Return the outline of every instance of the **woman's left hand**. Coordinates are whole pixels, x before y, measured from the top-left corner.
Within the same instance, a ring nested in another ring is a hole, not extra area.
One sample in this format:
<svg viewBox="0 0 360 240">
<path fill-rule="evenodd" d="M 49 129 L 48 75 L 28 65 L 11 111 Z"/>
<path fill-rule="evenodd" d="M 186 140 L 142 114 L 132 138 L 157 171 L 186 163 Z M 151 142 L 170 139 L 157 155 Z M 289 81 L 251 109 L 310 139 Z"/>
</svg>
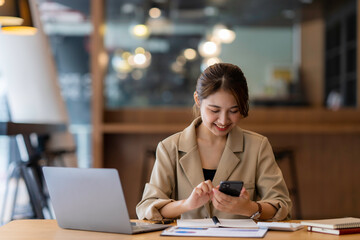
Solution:
<svg viewBox="0 0 360 240">
<path fill-rule="evenodd" d="M 212 201 L 215 208 L 220 211 L 235 214 L 244 215 L 248 215 L 248 212 L 252 202 L 250 199 L 249 194 L 243 186 L 243 189 L 242 189 L 239 197 L 236 197 L 228 195 L 219 191 L 219 187 L 215 187 L 217 188 L 213 188 L 213 192 Z"/>
</svg>

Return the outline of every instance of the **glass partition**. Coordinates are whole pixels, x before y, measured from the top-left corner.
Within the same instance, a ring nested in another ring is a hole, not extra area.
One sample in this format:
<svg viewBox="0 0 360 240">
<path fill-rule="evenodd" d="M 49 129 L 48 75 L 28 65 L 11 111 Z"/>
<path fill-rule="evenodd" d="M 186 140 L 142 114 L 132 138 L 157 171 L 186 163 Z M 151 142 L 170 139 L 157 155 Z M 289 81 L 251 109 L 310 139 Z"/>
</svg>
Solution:
<svg viewBox="0 0 360 240">
<path fill-rule="evenodd" d="M 73 135 L 76 142 L 78 166 L 83 167 L 87 167 L 91 165 L 92 154 L 91 153 L 91 99 L 92 91 L 91 86 L 90 63 L 90 36 L 93 30 L 90 13 L 90 0 L 59 0 L 53 1 L 41 0 L 37 0 L 44 31 L 47 36 L 50 43 L 57 71 L 59 85 L 61 89 L 61 94 L 65 102 L 69 118 L 69 130 Z"/>
<path fill-rule="evenodd" d="M 296 1 L 275 1 L 270 4 L 266 1 L 169 1 L 165 0 L 139 1 L 123 1 L 107 0 L 106 5 L 106 23 L 105 46 L 109 57 L 109 61 L 105 83 L 105 88 L 106 109 L 116 109 L 126 107 L 189 106 L 193 104 L 192 97 L 197 78 L 206 67 L 217 62 L 229 62 L 240 66 L 247 77 L 251 100 L 268 100 L 281 99 L 285 101 L 298 94 L 298 82 L 297 71 L 298 65 L 297 24 L 300 4 Z"/>
</svg>

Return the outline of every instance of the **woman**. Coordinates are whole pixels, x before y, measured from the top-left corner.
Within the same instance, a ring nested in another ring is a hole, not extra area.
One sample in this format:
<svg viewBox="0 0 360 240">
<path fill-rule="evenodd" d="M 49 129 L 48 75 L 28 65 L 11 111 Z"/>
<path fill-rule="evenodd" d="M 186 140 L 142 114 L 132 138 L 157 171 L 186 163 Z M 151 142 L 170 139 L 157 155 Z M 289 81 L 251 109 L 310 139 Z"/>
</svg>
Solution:
<svg viewBox="0 0 360 240">
<path fill-rule="evenodd" d="M 291 203 L 286 185 L 281 172 L 275 161 L 272 149 L 266 137 L 260 135 L 250 131 L 244 130 L 237 126 L 240 120 L 248 115 L 249 106 L 248 101 L 248 91 L 246 79 L 240 68 L 234 65 L 225 63 L 220 63 L 208 67 L 199 77 L 194 95 L 195 104 L 194 108 L 199 116 L 183 131 L 173 135 L 160 142 L 157 148 L 157 158 L 151 176 L 150 182 L 146 184 L 142 199 L 136 208 L 139 219 L 160 220 L 164 218 L 205 218 L 215 216 L 222 218 L 250 218 L 265 220 L 282 220 L 290 217 Z M 239 197 L 227 195 L 219 191 L 219 183 L 226 180 L 243 181 L 244 185 Z"/>
</svg>

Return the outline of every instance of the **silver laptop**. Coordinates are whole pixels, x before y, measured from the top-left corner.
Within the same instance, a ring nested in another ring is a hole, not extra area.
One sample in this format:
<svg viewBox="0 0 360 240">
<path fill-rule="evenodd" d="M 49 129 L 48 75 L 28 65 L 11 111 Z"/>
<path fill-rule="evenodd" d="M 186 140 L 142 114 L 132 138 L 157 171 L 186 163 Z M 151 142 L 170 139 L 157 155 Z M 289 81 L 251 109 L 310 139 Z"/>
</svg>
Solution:
<svg viewBox="0 0 360 240">
<path fill-rule="evenodd" d="M 58 225 L 63 228 L 118 233 L 131 234 L 161 230 L 169 227 L 169 225 L 136 223 L 130 222 L 126 204 L 119 176 L 116 169 L 75 168 L 59 167 L 43 167 L 43 172 Z"/>
</svg>

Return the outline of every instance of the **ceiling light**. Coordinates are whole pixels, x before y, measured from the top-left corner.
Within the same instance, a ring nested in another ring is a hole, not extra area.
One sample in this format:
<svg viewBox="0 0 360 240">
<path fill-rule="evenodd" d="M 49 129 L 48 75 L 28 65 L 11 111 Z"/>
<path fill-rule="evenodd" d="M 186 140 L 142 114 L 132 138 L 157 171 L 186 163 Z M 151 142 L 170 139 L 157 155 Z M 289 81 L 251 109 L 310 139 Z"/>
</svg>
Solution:
<svg viewBox="0 0 360 240">
<path fill-rule="evenodd" d="M 121 55 L 122 58 L 126 60 L 131 56 L 131 53 L 127 51 L 124 51 Z"/>
<path fill-rule="evenodd" d="M 37 29 L 33 27 L 23 26 L 12 26 L 10 27 L 3 27 L 1 30 L 2 33 L 17 35 L 32 35 L 36 34 L 37 30 Z"/>
<path fill-rule="evenodd" d="M 221 50 L 221 46 L 214 40 L 209 40 L 205 41 L 201 41 L 198 48 L 199 50 L 200 55 L 204 57 L 210 57 L 217 56 L 220 54 Z"/>
<path fill-rule="evenodd" d="M 134 54 L 136 55 L 131 55 L 127 60 L 130 65 L 135 68 L 146 68 L 150 65 L 151 61 L 151 56 L 150 52 L 146 51 L 142 48 L 138 48 L 135 51 L 139 52 Z M 141 51 L 144 50 L 144 52 Z"/>
<path fill-rule="evenodd" d="M 159 8 L 153 7 L 155 8 L 151 8 L 149 11 L 149 15 L 150 17 L 155 19 L 160 17 L 161 15 L 161 10 Z"/>
<path fill-rule="evenodd" d="M 132 67 L 130 65 L 127 60 L 131 55 L 129 52 L 124 52 L 121 50 L 117 50 L 114 55 L 111 61 L 112 66 L 117 73 L 127 73 L 131 71 L 132 71 Z"/>
<path fill-rule="evenodd" d="M 137 47 L 134 52 L 136 53 L 134 54 L 145 54 L 145 52 L 146 52 L 144 48 L 140 47 Z"/>
<path fill-rule="evenodd" d="M 235 32 L 224 25 L 220 24 L 216 25 L 215 26 L 213 32 L 214 37 L 215 37 L 218 39 L 223 43 L 229 44 L 235 40 L 236 36 Z"/>
<path fill-rule="evenodd" d="M 38 31 L 33 26 L 33 21 L 31 16 L 30 3 L 26 0 L 0 0 L 0 29 L 2 33 L 14 34 L 19 35 L 33 35 Z"/>
<path fill-rule="evenodd" d="M 24 20 L 22 18 L 18 17 L 4 16 L 0 16 L 0 24 L 3 26 L 18 26 L 22 24 Z"/>
<path fill-rule="evenodd" d="M 150 33 L 149 29 L 146 25 L 140 24 L 138 24 L 134 26 L 131 31 L 134 36 L 141 38 L 146 38 L 148 37 Z"/>
<path fill-rule="evenodd" d="M 196 58 L 197 54 L 197 53 L 194 49 L 190 48 L 188 48 L 184 50 L 184 55 L 187 60 L 194 60 Z"/>
<path fill-rule="evenodd" d="M 145 63 L 146 62 L 146 58 L 144 54 L 143 53 L 139 53 L 135 55 L 134 58 L 134 63 L 137 65 L 141 65 Z"/>
</svg>

